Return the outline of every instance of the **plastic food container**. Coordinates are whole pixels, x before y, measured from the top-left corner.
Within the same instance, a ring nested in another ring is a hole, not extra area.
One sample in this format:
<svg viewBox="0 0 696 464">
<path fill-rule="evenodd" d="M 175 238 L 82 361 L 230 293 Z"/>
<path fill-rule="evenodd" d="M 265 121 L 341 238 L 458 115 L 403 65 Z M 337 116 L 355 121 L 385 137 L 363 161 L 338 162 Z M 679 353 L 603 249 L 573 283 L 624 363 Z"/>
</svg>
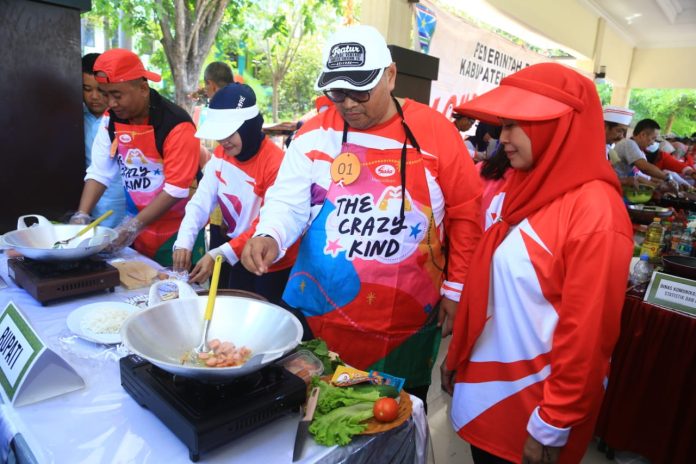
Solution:
<svg viewBox="0 0 696 464">
<path fill-rule="evenodd" d="M 282 359 L 278 363 L 290 372 L 304 380 L 306 384 L 310 383 L 312 376 L 318 376 L 322 374 L 324 369 L 322 362 L 312 353 L 307 350 L 299 350 L 293 354 Z"/>
<path fill-rule="evenodd" d="M 645 203 L 651 200 L 653 193 L 654 189 L 644 185 L 637 186 L 637 188 L 633 186 L 624 186 L 623 189 L 624 196 L 625 196 L 629 203 L 636 204 L 640 204 Z"/>
</svg>

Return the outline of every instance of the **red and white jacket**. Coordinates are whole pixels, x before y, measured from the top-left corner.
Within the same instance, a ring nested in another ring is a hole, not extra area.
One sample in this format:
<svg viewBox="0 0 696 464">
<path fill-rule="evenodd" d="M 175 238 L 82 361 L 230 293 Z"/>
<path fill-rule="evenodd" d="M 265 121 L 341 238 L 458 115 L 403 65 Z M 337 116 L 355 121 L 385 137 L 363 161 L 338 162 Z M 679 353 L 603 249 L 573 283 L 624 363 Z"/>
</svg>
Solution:
<svg viewBox="0 0 696 464">
<path fill-rule="evenodd" d="M 472 253 L 480 236 L 480 182 L 458 132 L 451 122 L 425 105 L 406 98 L 402 107 L 407 122 L 421 148 L 433 217 L 439 230 L 445 232 L 449 241 L 448 272 L 440 293 L 453 301 L 459 301 Z M 268 234 L 278 242 L 281 250 L 296 242 L 320 212 L 324 201 L 314 201 L 315 190 L 326 191 L 331 183 L 330 167 L 335 157 L 341 153 L 342 135 L 344 120 L 333 106 L 303 125 L 291 143 L 278 173 L 278 180 L 269 192 L 262 210 L 257 234 Z M 389 120 L 365 130 L 348 129 L 347 142 L 374 149 L 401 149 L 405 137 L 399 116 L 395 115 Z"/>
<path fill-rule="evenodd" d="M 451 412 L 453 426 L 460 436 L 471 444 L 513 462 L 520 462 L 527 433 L 548 446 L 563 446 L 560 462 L 579 462 L 591 437 L 601 402 L 611 354 L 620 330 L 620 318 L 633 246 L 631 225 L 619 196 L 605 182 L 593 181 L 558 198 L 513 227 L 494 253 L 486 325 L 474 347 L 468 365 L 458 372 Z M 502 209 L 505 192 L 500 192 L 491 202 L 486 218 L 497 217 Z"/>
<path fill-rule="evenodd" d="M 266 136 L 263 141 L 256 155 L 247 161 L 242 162 L 233 157 L 225 156 L 222 146 L 216 147 L 213 157 L 205 166 L 204 175 L 194 195 L 187 205 L 174 247 L 191 250 L 198 233 L 206 224 L 210 215 L 216 206 L 220 206 L 230 241 L 211 251 L 212 254 L 222 253 L 229 264 L 235 265 L 239 260 L 246 241 L 254 234 L 260 209 L 267 190 L 275 182 L 277 173 L 283 157 L 283 151 Z M 293 265 L 299 243 L 271 267 L 271 271 L 288 268 Z"/>
</svg>

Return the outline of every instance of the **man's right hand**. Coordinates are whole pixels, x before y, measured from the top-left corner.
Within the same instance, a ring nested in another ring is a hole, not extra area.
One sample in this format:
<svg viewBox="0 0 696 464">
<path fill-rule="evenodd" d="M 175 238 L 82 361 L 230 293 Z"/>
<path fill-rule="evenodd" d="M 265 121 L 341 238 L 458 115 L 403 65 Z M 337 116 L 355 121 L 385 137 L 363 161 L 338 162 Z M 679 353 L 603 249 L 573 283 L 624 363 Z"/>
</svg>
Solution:
<svg viewBox="0 0 696 464">
<path fill-rule="evenodd" d="M 244 267 L 249 271 L 259 276 L 264 274 L 268 271 L 268 267 L 275 261 L 279 253 L 279 245 L 272 237 L 264 236 L 257 236 L 248 240 L 242 252 L 241 261 Z"/>
</svg>

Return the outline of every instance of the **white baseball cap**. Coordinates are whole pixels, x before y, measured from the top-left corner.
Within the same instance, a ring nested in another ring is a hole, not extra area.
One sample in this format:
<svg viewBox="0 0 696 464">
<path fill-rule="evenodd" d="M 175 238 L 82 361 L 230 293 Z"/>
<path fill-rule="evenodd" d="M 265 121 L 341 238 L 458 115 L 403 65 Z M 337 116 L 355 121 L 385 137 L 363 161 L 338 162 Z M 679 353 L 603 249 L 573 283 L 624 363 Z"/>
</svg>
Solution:
<svg viewBox="0 0 696 464">
<path fill-rule="evenodd" d="M 604 116 L 604 122 L 611 122 L 629 126 L 632 120 L 634 113 L 634 111 L 627 108 L 617 106 L 607 105 L 603 108 Z"/>
<path fill-rule="evenodd" d="M 383 37 L 373 26 L 359 25 L 340 29 L 330 36 L 323 50 L 323 68 L 315 86 L 315 90 L 323 90 L 333 88 L 356 90 L 368 90 L 374 87 L 379 81 L 385 68 L 389 66 L 392 62 L 391 54 Z"/>
<path fill-rule="evenodd" d="M 203 122 L 195 134 L 196 138 L 220 141 L 225 139 L 236 132 L 246 121 L 255 118 L 259 113 L 254 92 L 249 86 L 236 83 L 232 83 L 217 91 L 211 100 Z"/>
</svg>

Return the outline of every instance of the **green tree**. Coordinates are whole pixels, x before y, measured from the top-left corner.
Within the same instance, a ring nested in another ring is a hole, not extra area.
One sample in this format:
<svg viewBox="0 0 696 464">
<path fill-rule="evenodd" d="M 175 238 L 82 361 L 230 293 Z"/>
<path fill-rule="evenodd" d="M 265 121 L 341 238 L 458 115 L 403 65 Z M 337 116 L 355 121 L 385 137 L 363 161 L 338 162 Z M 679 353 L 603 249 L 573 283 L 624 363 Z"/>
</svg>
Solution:
<svg viewBox="0 0 696 464">
<path fill-rule="evenodd" d="M 161 43 L 174 83 L 176 103 L 189 109 L 192 102 L 186 97 L 197 88 L 202 66 L 210 51 L 218 31 L 224 19 L 234 21 L 238 12 L 250 0 L 154 0 L 154 2 L 145 2 L 134 0 L 95 0 L 92 11 L 86 15 L 103 18 L 107 33 L 114 30 L 119 24 L 131 32 L 138 31 L 142 36 L 141 45 L 147 47 L 156 41 Z"/>
<path fill-rule="evenodd" d="M 629 107 L 635 111 L 634 122 L 647 118 L 656 120 L 662 128 L 662 134 L 672 133 L 683 136 L 687 136 L 696 131 L 696 90 L 692 89 L 632 89 Z"/>
<path fill-rule="evenodd" d="M 322 67 L 321 60 L 321 50 L 315 45 L 322 42 L 312 37 L 299 47 L 294 64 L 289 69 L 279 89 L 278 107 L 278 115 L 281 120 L 295 120 L 314 108 L 314 100 L 319 94 L 314 89 L 314 85 Z"/>
<path fill-rule="evenodd" d="M 596 84 L 596 88 L 600 99 L 601 104 L 604 105 L 610 104 L 612 95 L 613 89 L 612 85 L 608 83 L 603 83 L 601 84 Z"/>
<path fill-rule="evenodd" d="M 202 65 L 209 53 L 221 24 L 225 11 L 231 0 L 198 0 L 194 1 L 174 0 L 155 0 L 155 16 L 160 26 L 162 33 L 162 41 L 167 59 L 169 63 L 176 90 L 176 103 L 190 105 L 186 96 L 197 89 Z"/>
<path fill-rule="evenodd" d="M 325 37 L 338 25 L 337 14 L 341 10 L 345 0 L 256 0 L 246 9 L 244 20 L 240 26 L 245 29 L 246 45 L 261 54 L 261 63 L 265 70 L 262 76 L 266 76 L 273 90 L 272 105 L 272 118 L 274 122 L 278 121 L 280 86 L 296 58 L 300 46 L 316 33 L 322 31 Z M 311 40 L 314 45 L 321 43 L 320 36 Z"/>
</svg>

